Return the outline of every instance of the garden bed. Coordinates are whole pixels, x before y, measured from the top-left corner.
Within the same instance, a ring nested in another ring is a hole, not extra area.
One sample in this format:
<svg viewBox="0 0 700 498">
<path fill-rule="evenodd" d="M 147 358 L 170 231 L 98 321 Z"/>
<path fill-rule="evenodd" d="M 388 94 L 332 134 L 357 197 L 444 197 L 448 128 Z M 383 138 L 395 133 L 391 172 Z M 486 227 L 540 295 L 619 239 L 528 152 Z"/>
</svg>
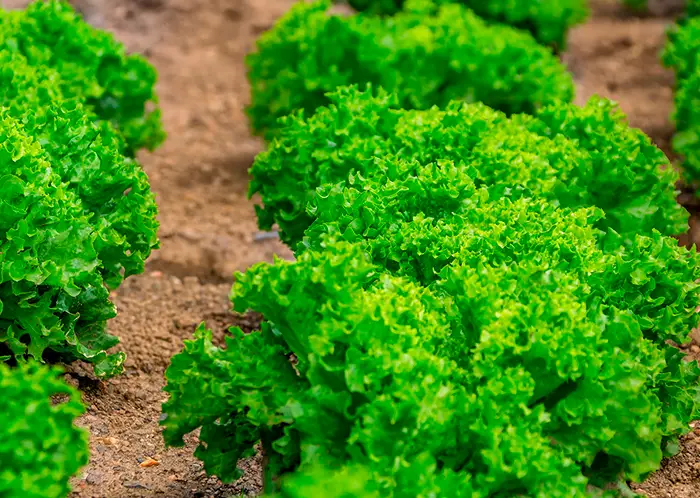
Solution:
<svg viewBox="0 0 700 498">
<path fill-rule="evenodd" d="M 190 437 L 185 448 L 164 450 L 159 424 L 160 405 L 165 399 L 163 374 L 169 361 L 204 318 L 221 339 L 227 326 L 234 323 L 248 329 L 257 326 L 257 317 L 229 315 L 228 295 L 233 273 L 259 261 L 270 261 L 274 253 L 288 258 L 291 254 L 276 240 L 258 236 L 252 201 L 247 200 L 248 179 L 247 170 L 263 143 L 251 137 L 243 110 L 248 94 L 243 58 L 259 35 L 292 4 L 292 0 L 202 0 L 197 3 L 183 0 L 83 0 L 74 3 L 92 24 L 115 32 L 130 50 L 144 53 L 160 72 L 158 89 L 169 139 L 156 153 L 140 157 L 159 199 L 161 249 L 152 255 L 145 275 L 130 278 L 114 296 L 120 313 L 110 324 L 110 331 L 121 338 L 121 349 L 128 352 L 125 374 L 104 383 L 93 379 L 90 369 L 71 365 L 68 378 L 82 389 L 89 412 L 79 421 L 91 431 L 91 463 L 74 482 L 74 497 L 190 496 L 215 497 L 254 493 L 260 489 L 260 462 L 254 459 L 248 463 L 245 476 L 234 485 L 225 486 L 204 474 L 200 462 L 191 455 L 197 439 Z M 636 18 L 612 1 L 593 1 L 594 17 L 585 25 L 574 30 L 565 59 L 576 79 L 579 103 L 595 92 L 618 101 L 633 125 L 644 129 L 667 154 L 673 127 L 670 122 L 673 76 L 657 62 L 669 17 Z M 685 437 L 683 451 L 640 487 L 649 497 L 700 497 L 700 431 Z M 699 358 L 700 346 L 690 345 L 690 352 Z M 695 230 L 684 241 L 698 241 Z"/>
</svg>

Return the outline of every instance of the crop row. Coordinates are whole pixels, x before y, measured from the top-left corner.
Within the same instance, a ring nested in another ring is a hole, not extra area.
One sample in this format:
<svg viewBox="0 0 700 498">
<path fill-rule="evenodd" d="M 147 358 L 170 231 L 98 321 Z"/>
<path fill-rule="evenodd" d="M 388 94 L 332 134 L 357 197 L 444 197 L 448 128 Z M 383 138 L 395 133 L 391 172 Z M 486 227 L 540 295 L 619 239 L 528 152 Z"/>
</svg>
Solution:
<svg viewBox="0 0 700 498">
<path fill-rule="evenodd" d="M 201 428 L 198 454 L 208 472 L 228 481 L 238 478 L 237 462 L 263 445 L 267 491 L 285 496 L 531 496 L 562 497 L 616 494 L 606 486 L 644 478 L 670 453 L 697 414 L 699 368 L 668 342 L 683 343 L 696 322 L 699 260 L 670 237 L 684 230 L 688 214 L 675 202 L 677 173 L 644 133 L 631 129 L 615 105 L 601 97 L 574 107 L 572 79 L 550 48 L 564 46 L 567 28 L 586 17 L 581 0 L 564 0 L 520 8 L 508 2 L 397 0 L 352 3 L 363 12 L 347 16 L 329 14 L 330 1 L 297 4 L 261 41 L 248 59 L 252 96 L 248 111 L 253 129 L 269 139 L 269 148 L 255 159 L 250 192 L 263 198 L 257 209 L 261 229 L 277 228 L 298 259 L 257 265 L 238 276 L 231 295 L 236 310 L 252 309 L 265 315 L 261 330 L 248 334 L 233 329 L 225 348 L 214 346 L 204 324 L 168 368 L 163 424 L 166 443 L 178 446 L 186 433 Z M 143 58 L 131 56 L 111 36 L 89 27 L 64 2 L 39 1 L 22 11 L 0 11 L 0 313 L 0 356 L 18 368 L 0 367 L 0 383 L 7 406 L 0 418 L 0 496 L 65 497 L 69 478 L 87 459 L 86 435 L 71 424 L 82 411 L 77 394 L 37 361 L 82 359 L 94 363 L 97 377 L 120 374 L 125 353 L 106 353 L 117 341 L 105 326 L 116 311 L 108 296 L 126 277 L 140 273 L 157 242 L 156 206 L 146 175 L 133 157 L 140 148 L 155 149 L 165 138 L 154 93 L 155 71 Z M 693 173 L 695 26 L 691 16 L 674 33 L 665 59 L 679 74 L 676 145 Z M 51 395 L 68 396 L 68 401 L 52 405 Z"/>
<path fill-rule="evenodd" d="M 409 1 L 393 16 L 327 14 L 329 3 L 299 4 L 260 40 L 258 51 L 249 56 L 252 102 L 249 110 L 253 127 L 271 141 L 251 169 L 250 193 L 262 196 L 257 211 L 261 229 L 278 228 L 281 238 L 295 251 L 296 261 L 257 265 L 237 277 L 231 296 L 236 311 L 256 310 L 266 318 L 260 331 L 246 334 L 235 328 L 223 348 L 214 345 L 204 324 L 166 372 L 170 399 L 164 406 L 166 444 L 181 445 L 183 435 L 201 427 L 198 455 L 208 472 L 228 481 L 241 475 L 235 465 L 263 444 L 266 488 L 284 496 L 507 497 L 617 496 L 656 469 L 698 415 L 699 367 L 671 344 L 683 343 L 697 322 L 699 259 L 671 237 L 685 229 L 688 215 L 675 201 L 677 173 L 646 135 L 630 128 L 614 103 L 595 97 L 582 107 L 572 105 L 572 80 L 552 54 L 523 32 L 483 21 L 463 5 Z M 392 14 L 396 3 L 356 2 L 373 13 Z"/>
<path fill-rule="evenodd" d="M 661 57 L 662 63 L 675 72 L 676 86 L 674 98 L 675 107 L 672 116 L 676 130 L 672 141 L 673 151 L 680 156 L 685 183 L 695 186 L 700 178 L 700 115 L 697 103 L 700 96 L 700 68 L 698 64 L 698 52 L 700 48 L 700 0 L 685 0 L 685 14 L 668 31 L 668 40 Z M 636 9 L 642 10 L 648 7 L 648 0 L 626 0 L 625 3 Z"/>
<path fill-rule="evenodd" d="M 157 245 L 157 206 L 146 175 L 133 156 L 140 148 L 154 148 L 164 140 L 159 110 L 146 110 L 157 103 L 153 91 L 156 73 L 143 58 L 126 55 L 125 49 L 110 36 L 86 25 L 65 2 L 35 2 L 24 11 L 0 11 L 0 266 L 0 359 L 19 365 L 13 370 L 0 363 L 0 463 L 0 495 L 51 498 L 67 495 L 69 479 L 88 459 L 87 436 L 73 425 L 73 419 L 83 411 L 78 393 L 57 378 L 57 372 L 37 365 L 44 360 L 71 361 L 77 359 L 92 362 L 97 376 L 104 379 L 122 372 L 125 353 L 107 353 L 119 340 L 106 331 L 106 322 L 117 312 L 108 295 L 128 276 L 143 272 L 145 260 Z M 69 396 L 54 406 L 51 396 Z"/>
<path fill-rule="evenodd" d="M 108 376 L 120 372 L 123 354 L 109 356 L 104 352 L 117 341 L 105 333 L 105 321 L 116 313 L 108 295 L 124 278 L 143 271 L 144 262 L 157 243 L 156 207 L 146 174 L 131 156 L 138 147 L 158 145 L 163 136 L 157 112 L 145 113 L 146 102 L 154 102 L 152 88 L 155 78 L 153 69 L 139 57 L 127 57 L 121 44 L 85 25 L 65 3 L 37 1 L 24 11 L 2 12 L 0 22 L 0 117 L 3 139 L 2 162 L 2 267 L 0 271 L 1 321 L 5 323 L 1 343 L 13 357 L 41 359 L 49 350 L 68 359 L 77 358 L 95 362 L 97 375 Z"/>
</svg>

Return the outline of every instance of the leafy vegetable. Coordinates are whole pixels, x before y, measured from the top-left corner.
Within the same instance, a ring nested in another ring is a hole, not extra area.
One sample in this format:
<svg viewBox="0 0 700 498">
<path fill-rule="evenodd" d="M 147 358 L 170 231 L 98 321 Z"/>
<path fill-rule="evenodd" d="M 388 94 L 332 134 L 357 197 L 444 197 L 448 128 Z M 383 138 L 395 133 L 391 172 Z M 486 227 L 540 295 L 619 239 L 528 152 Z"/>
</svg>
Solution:
<svg viewBox="0 0 700 498">
<path fill-rule="evenodd" d="M 63 383 L 58 376 L 59 371 L 32 363 L 21 365 L 16 369 L 11 369 L 0 362 L 0 464 L 0 496 L 36 498 L 64 498 L 70 491 L 69 478 L 77 473 L 79 469 L 88 463 L 88 439 L 86 431 L 75 426 L 73 420 L 85 411 L 79 392 Z M 58 395 L 62 396 L 58 403 L 53 403 L 51 397 Z"/>
<path fill-rule="evenodd" d="M 295 263 L 260 264 L 238 278 L 232 296 L 237 310 L 255 309 L 268 318 L 261 331 L 246 335 L 235 329 L 224 350 L 211 344 L 211 333 L 202 328 L 168 369 L 165 435 L 168 444 L 181 444 L 182 435 L 202 425 L 198 454 L 209 472 L 227 480 L 236 478 L 235 463 L 262 440 L 271 476 L 320 464 L 332 467 L 348 463 L 368 466 L 380 496 L 586 496 L 587 483 L 599 485 L 618 478 L 639 479 L 659 466 L 666 441 L 687 430 L 687 422 L 696 416 L 698 365 L 681 362 L 681 354 L 665 343 L 666 331 L 647 330 L 647 305 L 671 315 L 691 315 L 697 303 L 692 289 L 675 307 L 663 308 L 665 298 L 646 287 L 654 279 L 646 265 L 624 267 L 627 253 L 605 256 L 588 221 L 601 215 L 594 210 L 568 211 L 526 199 L 491 201 L 482 190 L 464 215 L 438 219 L 417 215 L 372 242 L 325 241 L 322 251 L 306 250 Z M 649 259 L 660 254 L 686 263 L 681 282 L 668 291 L 677 293 L 699 276 L 689 253 L 659 237 L 638 239 Z"/>
<path fill-rule="evenodd" d="M 124 146 L 122 139 L 109 123 L 96 121 L 94 115 L 84 106 L 73 100 L 63 100 L 55 91 L 55 83 L 60 77 L 48 67 L 38 71 L 26 64 L 26 59 L 17 54 L 0 52 L 0 101 L 8 115 L 22 122 L 24 133 L 37 139 L 41 144 L 45 157 L 59 177 L 80 199 L 85 214 L 102 233 L 96 243 L 104 267 L 100 270 L 109 287 L 116 288 L 125 277 L 143 272 L 145 260 L 157 243 L 157 209 L 147 176 L 140 165 L 120 152 Z"/>
<path fill-rule="evenodd" d="M 405 11 L 389 19 L 362 14 L 347 17 L 328 14 L 329 0 L 309 4 L 300 1 L 274 27 L 259 39 L 257 51 L 249 55 L 248 62 L 252 96 L 248 111 L 253 129 L 269 138 L 277 135 L 279 118 L 301 109 L 310 114 L 319 107 L 329 103 L 327 93 L 347 84 L 372 84 L 396 93 L 400 107 L 408 109 L 428 109 L 435 105 L 442 106 L 455 99 L 470 102 L 482 102 L 509 113 L 532 112 L 545 105 L 572 100 L 574 92 L 572 79 L 564 67 L 548 49 L 537 44 L 531 36 L 506 26 L 490 26 L 464 6 L 456 4 L 437 5 L 421 0 L 410 2 Z"/>
<path fill-rule="evenodd" d="M 306 120 L 301 113 L 284 119 L 280 137 L 258 156 L 251 170 L 250 194 L 260 194 L 264 207 L 257 207 L 260 227 L 266 229 L 277 223 L 283 240 L 293 247 L 299 243 L 304 232 L 323 209 L 314 206 L 324 194 L 316 190 L 320 186 L 344 181 L 351 172 L 360 176 L 386 176 L 398 163 L 385 157 L 414 161 L 407 168 L 432 168 L 434 176 L 426 183 L 450 181 L 452 191 L 447 198 L 451 203 L 436 202 L 448 212 L 470 194 L 464 190 L 465 182 L 488 187 L 492 196 L 535 196 L 569 207 L 599 206 L 606 215 L 595 223 L 601 229 L 613 228 L 623 236 L 625 243 L 631 243 L 637 233 L 650 234 L 655 229 L 666 235 L 680 233 L 686 225 L 687 214 L 675 201 L 676 175 L 662 152 L 640 131 L 629 128 L 619 110 L 608 101 L 595 98 L 582 108 L 574 106 L 551 106 L 538 111 L 535 116 L 516 115 L 511 118 L 479 104 L 450 103 L 442 110 L 409 111 L 400 109 L 395 98 L 383 92 L 360 92 L 350 87 L 329 95 L 332 104 Z M 425 186 L 416 185 L 411 191 L 426 192 Z"/>
<path fill-rule="evenodd" d="M 95 361 L 105 361 L 105 350 L 117 341 L 98 330 L 103 322 L 116 314 L 99 271 L 100 263 L 96 247 L 99 233 L 92 224 L 75 192 L 62 183 L 37 140 L 26 134 L 21 123 L 3 110 L 0 114 L 0 135 L 3 146 L 0 150 L 0 195 L 2 210 L 0 229 L 0 304 L 0 340 L 17 356 L 29 355 L 40 360 L 46 348 L 67 349 L 77 357 Z M 123 361 L 122 355 L 115 357 L 113 368 L 118 369 Z"/>
<path fill-rule="evenodd" d="M 588 14 L 588 8 L 584 0 L 558 0 L 543 2 L 514 2 L 510 0 L 456 0 L 433 0 L 437 3 L 461 3 L 485 19 L 504 23 L 512 26 L 529 30 L 540 43 L 557 45 L 561 49 L 565 48 L 566 34 L 569 28 L 584 21 Z M 383 14 L 393 14 L 400 10 L 406 2 L 402 0 L 348 0 L 349 4 L 357 10 Z"/>
<path fill-rule="evenodd" d="M 48 68 L 54 69 L 59 76 L 52 81 L 64 98 L 77 98 L 88 105 L 101 120 L 110 121 L 126 138 L 127 153 L 132 154 L 143 146 L 153 151 L 165 138 L 161 123 L 161 114 L 159 108 L 149 109 L 157 104 L 154 86 L 156 79 L 156 71 L 144 58 L 127 54 L 123 45 L 115 40 L 112 34 L 95 29 L 83 21 L 66 1 L 59 0 L 36 0 L 24 10 L 7 11 L 0 9 L 0 52 L 19 54 L 25 57 L 28 64 L 41 72 Z"/>
<path fill-rule="evenodd" d="M 567 106 L 546 108 L 534 116 L 507 116 L 482 105 L 451 104 L 444 110 L 398 111 L 391 96 L 342 88 L 332 97 L 334 104 L 308 119 L 289 117 L 281 135 L 256 164 L 255 186 L 268 185 L 279 210 L 276 218 L 287 240 L 296 244 L 297 261 L 257 265 L 237 277 L 231 296 L 236 311 L 255 310 L 266 318 L 260 331 L 247 334 L 233 328 L 224 348 L 212 344 L 211 333 L 203 324 L 167 370 L 164 436 L 168 445 L 183 445 L 182 436 L 201 427 L 198 455 L 208 472 L 228 481 L 238 477 L 237 460 L 252 454 L 258 440 L 264 448 L 268 484 L 298 470 L 289 486 L 325 486 L 318 467 L 341 473 L 359 472 L 356 493 L 391 497 L 440 496 L 482 498 L 501 496 L 584 497 L 610 483 L 641 479 L 654 470 L 698 413 L 700 369 L 667 341 L 684 341 L 697 322 L 699 260 L 664 233 L 673 233 L 681 218 L 673 199 L 673 174 L 661 169 L 663 156 L 644 135 L 627 127 L 609 102 L 595 99 L 582 109 Z"/>
</svg>

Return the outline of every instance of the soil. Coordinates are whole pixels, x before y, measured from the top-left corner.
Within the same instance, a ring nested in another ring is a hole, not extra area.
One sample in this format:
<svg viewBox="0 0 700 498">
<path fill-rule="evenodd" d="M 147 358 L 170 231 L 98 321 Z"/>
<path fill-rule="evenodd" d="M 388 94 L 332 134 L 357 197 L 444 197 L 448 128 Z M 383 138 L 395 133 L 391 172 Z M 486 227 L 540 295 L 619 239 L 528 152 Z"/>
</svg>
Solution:
<svg viewBox="0 0 700 498">
<path fill-rule="evenodd" d="M 197 443 L 196 433 L 187 438 L 184 449 L 164 449 L 159 427 L 160 405 L 165 399 L 163 375 L 171 356 L 179 351 L 198 323 L 205 320 L 220 341 L 229 325 L 236 324 L 249 331 L 257 326 L 259 317 L 231 315 L 228 294 L 234 273 L 260 261 L 270 261 L 274 253 L 288 259 L 292 254 L 275 239 L 257 232 L 253 202 L 247 199 L 248 168 L 264 144 L 250 135 L 243 110 L 248 98 L 244 59 L 257 37 L 290 7 L 294 0 L 80 0 L 73 2 L 91 24 L 112 31 L 132 51 L 142 53 L 157 67 L 160 77 L 158 89 L 169 139 L 159 151 L 139 157 L 159 198 L 162 247 L 151 256 L 146 274 L 128 279 L 114 296 L 120 314 L 109 325 L 128 355 L 125 374 L 107 382 L 96 381 L 84 364 L 69 365 L 67 379 L 81 388 L 88 411 L 78 422 L 91 430 L 91 464 L 75 479 L 73 496 L 82 498 L 165 497 L 226 497 L 238 494 L 251 495 L 261 490 L 260 461 L 254 458 L 244 463 L 245 476 L 230 486 L 206 475 L 192 452 Z M 571 32 L 569 51 L 563 56 L 576 78 L 579 104 L 595 93 L 617 100 L 633 126 L 643 129 L 665 152 L 670 153 L 673 75 L 659 65 L 658 57 L 675 2 L 654 0 L 656 15 L 634 16 L 612 0 L 591 0 L 594 14 L 588 23 Z M 700 429 L 684 439 L 681 452 L 638 488 L 652 498 L 700 498 Z M 684 348 L 695 358 L 700 358 L 700 340 Z M 700 239 L 695 229 L 680 238 L 685 245 Z M 19 8 L 27 0 L 0 0 L 0 5 Z"/>
<path fill-rule="evenodd" d="M 78 423 L 90 430 L 91 454 L 90 464 L 74 481 L 74 496 L 89 498 L 159 496 L 178 498 L 191 497 L 227 497 L 238 494 L 249 495 L 261 488 L 260 460 L 253 459 L 241 466 L 245 471 L 245 477 L 233 485 L 224 486 L 217 479 L 208 477 L 192 453 L 198 442 L 196 435 L 185 437 L 186 447 L 165 450 L 159 427 L 160 407 L 167 397 L 162 390 L 164 383 L 163 376 L 171 355 L 182 349 L 183 340 L 190 338 L 195 327 L 203 320 L 215 333 L 215 337 L 221 342 L 228 326 L 234 324 L 249 332 L 259 325 L 259 317 L 232 315 L 227 297 L 230 284 L 202 284 L 197 277 L 178 278 L 155 271 L 148 275 L 132 279 L 120 289 L 115 298 L 120 314 L 111 324 L 111 330 L 121 338 L 120 348 L 128 353 L 125 374 L 107 382 L 94 381 L 90 366 L 78 364 L 70 366 L 67 379 L 82 389 L 88 410 Z"/>
</svg>

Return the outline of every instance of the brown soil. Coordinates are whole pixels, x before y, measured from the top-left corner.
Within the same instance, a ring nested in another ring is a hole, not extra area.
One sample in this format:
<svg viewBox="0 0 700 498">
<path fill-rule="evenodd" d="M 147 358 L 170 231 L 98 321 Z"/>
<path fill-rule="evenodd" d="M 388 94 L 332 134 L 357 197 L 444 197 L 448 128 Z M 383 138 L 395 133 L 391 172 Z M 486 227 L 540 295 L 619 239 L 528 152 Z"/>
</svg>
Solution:
<svg viewBox="0 0 700 498">
<path fill-rule="evenodd" d="M 577 82 L 577 103 L 582 104 L 594 93 L 617 101 L 628 116 L 631 125 L 643 129 L 666 153 L 670 152 L 669 140 L 673 132 L 670 116 L 673 99 L 673 74 L 660 65 L 659 56 L 665 41 L 665 30 L 674 20 L 668 17 L 652 17 L 640 18 L 632 15 L 621 6 L 621 0 L 592 0 L 595 15 L 591 21 L 573 30 L 570 35 L 570 45 L 565 59 Z"/>
<path fill-rule="evenodd" d="M 260 489 L 260 461 L 253 459 L 245 464 L 246 476 L 228 487 L 206 476 L 192 452 L 197 440 L 193 434 L 183 449 L 164 449 L 158 423 L 161 403 L 165 400 L 163 374 L 171 356 L 178 351 L 200 321 L 206 320 L 220 340 L 227 325 L 235 323 L 249 329 L 256 326 L 256 317 L 230 315 L 227 297 L 233 273 L 259 261 L 269 261 L 274 253 L 287 257 L 291 255 L 277 240 L 258 237 L 252 202 L 247 199 L 247 169 L 263 144 L 250 136 L 243 110 L 248 97 L 243 58 L 259 35 L 294 2 L 290 0 L 75 0 L 89 22 L 114 32 L 132 50 L 145 54 L 160 71 L 159 92 L 169 139 L 159 151 L 141 158 L 159 198 L 162 248 L 151 257 L 146 275 L 130 278 L 115 295 L 120 314 L 110 325 L 111 331 L 122 338 L 120 348 L 128 353 L 125 375 L 106 382 L 95 381 L 83 365 L 71 366 L 67 378 L 81 387 L 89 411 L 79 422 L 91 430 L 91 464 L 74 481 L 75 497 L 224 497 L 239 493 L 252 494 Z M 572 32 L 569 52 L 564 56 L 576 78 L 581 102 L 594 92 L 617 100 L 633 125 L 643 128 L 667 153 L 673 128 L 669 120 L 672 104 L 673 75 L 659 66 L 658 57 L 670 17 L 635 17 L 618 6 L 616 0 L 592 0 L 595 14 L 589 23 Z M 700 498 L 700 431 L 685 438 L 683 451 L 640 487 L 649 497 Z M 19 6 L 26 0 L 0 0 L 0 4 Z M 147 468 L 140 465 L 151 457 L 160 464 Z M 690 353 L 700 353 L 696 345 Z"/>
<path fill-rule="evenodd" d="M 228 284 L 201 284 L 196 277 L 179 278 L 155 273 L 129 280 L 115 297 L 120 312 L 109 328 L 123 339 L 120 348 L 128 353 L 125 375 L 105 382 L 94 381 L 86 365 L 71 365 L 67 379 L 82 389 L 88 410 L 79 423 L 90 430 L 91 450 L 91 463 L 74 482 L 74 496 L 87 498 L 157 496 L 174 497 L 228 497 L 237 493 L 250 494 L 260 489 L 260 462 L 256 458 L 242 466 L 247 474 L 234 485 L 224 486 L 215 478 L 209 478 L 192 454 L 197 444 L 196 435 L 186 437 L 186 448 L 165 450 L 159 427 L 160 407 L 165 400 L 163 375 L 171 356 L 182 348 L 182 341 L 191 337 L 195 327 L 203 320 L 214 330 L 217 340 L 221 340 L 228 326 L 234 323 L 246 330 L 254 329 L 260 322 L 253 316 L 233 316 L 229 311 Z M 149 459 L 156 460 L 157 465 L 142 467 L 151 463 Z"/>
</svg>

